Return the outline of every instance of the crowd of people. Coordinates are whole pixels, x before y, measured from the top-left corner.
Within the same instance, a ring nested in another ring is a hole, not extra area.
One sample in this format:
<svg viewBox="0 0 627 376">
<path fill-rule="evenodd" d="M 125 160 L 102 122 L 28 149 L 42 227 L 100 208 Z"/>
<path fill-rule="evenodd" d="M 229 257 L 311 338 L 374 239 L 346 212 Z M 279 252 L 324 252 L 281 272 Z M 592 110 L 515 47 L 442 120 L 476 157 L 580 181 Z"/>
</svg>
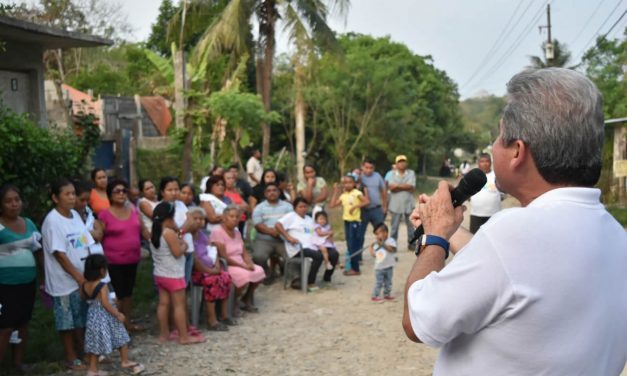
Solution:
<svg viewBox="0 0 627 376">
<path fill-rule="evenodd" d="M 22 205 L 19 187 L 7 183 L 0 191 L 0 340 L 0 360 L 12 343 L 15 366 L 20 368 L 28 336 L 27 325 L 31 318 L 37 289 L 53 313 L 55 328 L 61 339 L 67 369 L 87 369 L 89 375 L 99 375 L 99 360 L 117 348 L 120 352 L 121 366 L 136 374 L 144 371 L 144 366 L 128 358 L 130 336 L 145 329 L 133 321 L 133 295 L 142 254 L 150 254 L 155 293 L 159 302 L 156 309 L 160 342 L 175 341 L 181 344 L 203 343 L 206 338 L 200 329 L 190 324 L 187 295 L 192 285 L 201 286 L 207 309 L 207 331 L 226 331 L 238 322 L 244 312 L 256 313 L 255 292 L 259 285 L 275 283 L 287 259 L 303 255 L 312 259 L 307 288 L 312 292 L 330 283 L 336 268 L 343 268 L 345 276 L 359 276 L 362 252 L 368 249 L 376 260 L 377 279 L 372 301 L 395 300 L 391 293 L 391 272 L 395 262 L 396 240 L 389 236 L 384 220 L 389 208 L 392 216 L 393 236 L 398 227 L 397 217 L 411 213 L 415 180 L 414 173 L 406 168 L 407 157 L 399 156 L 387 182 L 375 170 L 374 161 L 368 160 L 330 187 L 311 164 L 302 169 L 305 180 L 295 188 L 281 172 L 260 168 L 259 153 L 255 151 L 248 162 L 245 178 L 239 175 L 239 165 L 212 168 L 199 187 L 168 176 L 159 181 L 141 180 L 135 188 L 123 179 L 108 177 L 104 169 L 92 170 L 91 181 L 61 179 L 51 186 L 50 197 L 54 205 L 39 228 L 31 220 L 21 217 Z M 347 250 L 342 260 L 337 248 L 327 209 L 341 205 Z M 372 225 L 377 241 L 363 247 L 368 223 Z M 226 303 L 233 289 L 236 303 L 231 313 Z M 295 278 L 291 286 L 299 288 L 300 278 Z M 41 277 L 39 286 L 36 277 L 39 263 Z M 321 266 L 323 270 L 321 282 L 316 280 Z M 385 297 L 378 297 L 382 287 Z"/>
</svg>

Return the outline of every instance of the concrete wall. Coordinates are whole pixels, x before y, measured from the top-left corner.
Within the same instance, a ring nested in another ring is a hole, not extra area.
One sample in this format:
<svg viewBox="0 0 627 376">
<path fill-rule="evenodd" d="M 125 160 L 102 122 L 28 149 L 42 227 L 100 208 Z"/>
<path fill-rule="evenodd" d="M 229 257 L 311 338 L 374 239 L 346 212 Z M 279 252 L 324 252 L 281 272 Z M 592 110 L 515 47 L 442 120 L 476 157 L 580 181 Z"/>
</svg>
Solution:
<svg viewBox="0 0 627 376">
<path fill-rule="evenodd" d="M 43 50 L 39 45 L 33 44 L 17 44 L 7 40 L 4 51 L 0 52 L 0 81 L 9 80 L 1 85 L 3 91 L 2 98 L 6 105 L 18 112 L 26 112 L 36 121 L 42 126 L 47 126 L 47 120 L 44 91 L 44 68 L 42 58 Z M 18 91 L 11 91 L 10 80 L 14 78 L 18 80 Z M 5 91 L 5 85 L 8 85 L 9 91 Z M 25 86 L 21 85 L 21 81 L 25 81 Z"/>
</svg>

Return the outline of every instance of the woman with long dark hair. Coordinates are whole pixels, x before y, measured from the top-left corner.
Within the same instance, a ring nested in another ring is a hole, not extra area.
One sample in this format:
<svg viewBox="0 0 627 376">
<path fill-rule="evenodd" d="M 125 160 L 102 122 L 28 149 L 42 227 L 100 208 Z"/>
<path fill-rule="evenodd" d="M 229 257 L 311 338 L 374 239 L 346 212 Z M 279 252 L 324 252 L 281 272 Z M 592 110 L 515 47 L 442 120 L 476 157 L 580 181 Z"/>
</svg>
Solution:
<svg viewBox="0 0 627 376">
<path fill-rule="evenodd" d="M 117 299 L 119 308 L 126 318 L 125 324 L 127 331 L 138 331 L 144 329 L 136 325 L 131 324 L 132 295 L 134 289 L 138 265 L 141 258 L 141 236 L 149 240 L 149 233 L 143 227 L 137 209 L 128 200 L 129 184 L 123 179 L 114 179 L 107 185 L 107 195 L 111 204 L 110 208 L 100 211 L 99 220 L 103 225 L 103 238 L 102 242 L 106 258 L 109 265 L 108 270 Z"/>
<path fill-rule="evenodd" d="M 93 187 L 91 191 L 89 205 L 96 215 L 101 211 L 108 208 L 110 205 L 106 191 L 107 186 L 108 182 L 108 178 L 105 170 L 101 168 L 96 168 L 91 171 L 91 180 Z"/>
<path fill-rule="evenodd" d="M 2 312 L 0 316 L 0 362 L 2 362 L 13 331 L 16 330 L 20 341 L 14 348 L 13 354 L 14 364 L 18 371 L 22 371 L 22 358 L 26 347 L 28 336 L 28 331 L 27 327 L 32 315 L 36 291 L 36 261 L 33 253 L 40 250 L 41 235 L 32 221 L 20 215 L 23 207 L 19 189 L 15 185 L 8 184 L 0 187 L 0 300 Z M 38 252 L 39 258 L 42 253 Z"/>
</svg>

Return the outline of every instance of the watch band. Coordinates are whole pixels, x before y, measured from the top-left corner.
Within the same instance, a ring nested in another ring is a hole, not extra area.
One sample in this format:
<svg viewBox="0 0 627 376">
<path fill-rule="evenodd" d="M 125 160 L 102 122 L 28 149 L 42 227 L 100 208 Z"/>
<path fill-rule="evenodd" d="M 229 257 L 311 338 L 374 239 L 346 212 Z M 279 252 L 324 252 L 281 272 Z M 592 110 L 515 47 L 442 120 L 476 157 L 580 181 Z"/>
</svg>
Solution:
<svg viewBox="0 0 627 376">
<path fill-rule="evenodd" d="M 441 237 L 434 235 L 430 235 L 422 234 L 418 240 L 418 245 L 415 253 L 417 257 L 425 246 L 431 245 L 435 245 L 439 246 L 443 248 L 445 252 L 445 261 L 449 255 L 449 248 L 450 244 L 447 240 Z"/>
</svg>

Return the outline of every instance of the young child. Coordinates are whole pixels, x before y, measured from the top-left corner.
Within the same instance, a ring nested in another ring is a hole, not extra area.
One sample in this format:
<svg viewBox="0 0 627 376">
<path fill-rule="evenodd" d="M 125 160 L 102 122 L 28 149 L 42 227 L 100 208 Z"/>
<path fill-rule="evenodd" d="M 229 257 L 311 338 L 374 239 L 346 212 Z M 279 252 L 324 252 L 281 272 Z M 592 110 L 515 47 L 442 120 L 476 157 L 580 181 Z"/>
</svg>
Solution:
<svg viewBox="0 0 627 376">
<path fill-rule="evenodd" d="M 186 299 L 185 290 L 186 286 L 185 275 L 185 253 L 188 245 L 182 239 L 179 231 L 174 220 L 175 212 L 175 205 L 165 201 L 158 204 L 153 211 L 153 222 L 151 238 L 152 257 L 154 264 L 153 272 L 155 283 L 159 290 L 159 303 L 157 309 L 157 314 L 160 330 L 159 341 L 163 343 L 169 339 L 169 315 L 171 307 L 173 312 L 173 320 L 176 327 L 180 344 L 191 344 L 203 342 L 205 338 L 199 333 L 188 333 L 186 314 Z"/>
<path fill-rule="evenodd" d="M 98 371 L 98 356 L 109 354 L 115 349 L 119 349 L 122 368 L 129 371 L 134 375 L 143 372 L 145 368 L 142 364 L 130 361 L 128 357 L 128 345 L 130 338 L 124 326 L 125 317 L 110 300 L 109 291 L 106 284 L 103 280 L 107 274 L 107 260 L 102 254 L 91 254 L 85 261 L 84 277 L 86 281 L 81 287 L 81 291 L 88 304 L 85 337 L 85 352 L 89 361 L 88 376 L 106 375 L 108 373 Z"/>
<path fill-rule="evenodd" d="M 375 285 L 371 299 L 374 302 L 379 303 L 385 301 L 394 301 L 395 299 L 391 294 L 392 286 L 393 270 L 396 260 L 394 255 L 397 246 L 394 238 L 388 236 L 388 228 L 384 223 L 380 223 L 375 227 L 374 232 L 377 241 L 369 247 L 370 254 L 375 258 L 375 262 L 374 266 L 376 278 Z M 380 297 L 381 288 L 385 297 Z"/>
<path fill-rule="evenodd" d="M 316 224 L 314 228 L 314 234 L 312 243 L 317 246 L 323 257 L 326 270 L 332 270 L 333 268 L 329 258 L 328 248 L 335 248 L 333 240 L 333 232 L 330 225 L 328 223 L 328 214 L 324 211 L 318 211 L 315 216 L 315 220 Z"/>
<path fill-rule="evenodd" d="M 359 262 L 361 259 L 359 244 L 361 221 L 361 208 L 369 204 L 369 198 L 356 188 L 356 177 L 351 174 L 342 177 L 343 194 L 339 195 L 340 190 L 338 183 L 334 184 L 333 196 L 330 205 L 331 208 L 342 205 L 343 209 L 343 216 L 348 253 L 351 258 L 346 261 L 350 260 L 350 270 L 345 271 L 343 275 L 350 276 L 355 276 L 360 275 L 360 267 Z"/>
<path fill-rule="evenodd" d="M 89 254 L 104 254 L 104 250 L 101 243 L 103 236 L 103 230 L 102 223 L 96 220 L 92 209 L 88 205 L 91 189 L 91 188 L 88 182 L 78 180 L 73 182 L 76 193 L 76 199 L 74 209 L 79 215 L 95 241 L 95 244 L 89 246 Z M 111 280 L 108 274 L 101 280 L 106 284 L 110 283 Z"/>
</svg>

